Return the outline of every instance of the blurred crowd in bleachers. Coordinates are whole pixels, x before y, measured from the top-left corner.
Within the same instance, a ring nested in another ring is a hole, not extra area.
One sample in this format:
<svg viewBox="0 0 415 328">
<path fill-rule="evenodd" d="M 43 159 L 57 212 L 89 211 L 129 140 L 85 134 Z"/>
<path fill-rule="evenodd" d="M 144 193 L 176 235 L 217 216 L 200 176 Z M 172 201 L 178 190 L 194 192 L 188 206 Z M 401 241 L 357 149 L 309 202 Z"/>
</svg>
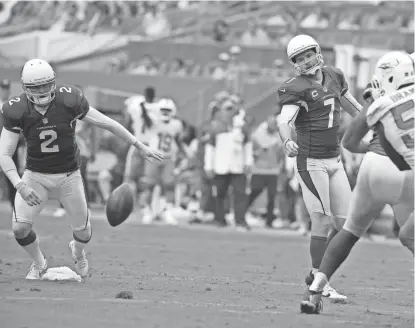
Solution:
<svg viewBox="0 0 415 328">
<path fill-rule="evenodd" d="M 167 37 L 174 42 L 222 44 L 228 43 L 239 46 L 258 47 L 270 47 L 283 50 L 292 36 L 306 32 L 321 41 L 323 45 L 335 42 L 383 48 L 397 48 L 398 44 L 411 53 L 413 46 L 413 3 L 409 1 L 336 1 L 332 2 L 320 1 L 297 1 L 283 2 L 249 1 L 71 1 L 1 1 L 0 6 L 0 35 L 6 36 L 27 31 L 39 30 L 78 32 L 91 34 L 110 31 L 123 35 L 130 35 L 149 40 L 159 40 Z M 200 63 L 192 55 L 163 57 L 151 52 L 139 58 L 129 58 L 125 53 L 107 62 L 112 71 L 124 71 L 131 74 L 152 75 L 198 76 L 220 79 L 225 76 L 224 72 L 232 61 L 232 53 L 222 53 L 208 63 Z M 287 69 L 283 61 L 277 61 L 265 67 L 258 66 L 256 75 L 273 75 L 274 70 Z M 238 65 L 243 67 L 253 65 L 239 61 Z"/>
<path fill-rule="evenodd" d="M 336 1 L 332 2 L 318 1 L 267 2 L 263 1 L 148 1 L 0 1 L 0 26 L 18 26 L 31 20 L 38 21 L 40 29 L 56 29 L 68 31 L 85 31 L 94 32 L 98 29 L 110 29 L 117 30 L 121 33 L 142 34 L 152 36 L 164 36 L 180 27 L 194 27 L 193 31 L 197 37 L 197 29 L 208 25 L 212 32 L 213 41 L 223 42 L 231 38 L 243 36 L 243 42 L 252 45 L 267 45 L 277 42 L 284 43 L 284 40 L 274 40 L 273 33 L 267 34 L 267 28 L 285 27 L 293 34 L 297 29 L 306 28 L 350 30 L 363 30 L 384 31 L 391 30 L 409 33 L 413 31 L 412 1 Z M 259 25 L 246 26 L 246 20 L 236 16 L 252 12 L 260 20 Z M 12 33 L 21 33 L 17 28 Z"/>
</svg>

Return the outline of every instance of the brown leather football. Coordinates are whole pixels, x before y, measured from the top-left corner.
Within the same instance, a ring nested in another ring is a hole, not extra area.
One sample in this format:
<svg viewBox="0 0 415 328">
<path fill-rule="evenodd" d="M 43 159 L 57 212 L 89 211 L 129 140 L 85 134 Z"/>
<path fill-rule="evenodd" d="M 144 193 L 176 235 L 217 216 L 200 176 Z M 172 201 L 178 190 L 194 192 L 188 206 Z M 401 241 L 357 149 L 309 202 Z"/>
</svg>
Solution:
<svg viewBox="0 0 415 328">
<path fill-rule="evenodd" d="M 134 207 L 134 195 L 131 187 L 127 183 L 123 183 L 112 192 L 108 199 L 106 206 L 106 214 L 109 224 L 113 227 L 117 226 L 124 222 L 128 218 L 132 212 Z"/>
</svg>

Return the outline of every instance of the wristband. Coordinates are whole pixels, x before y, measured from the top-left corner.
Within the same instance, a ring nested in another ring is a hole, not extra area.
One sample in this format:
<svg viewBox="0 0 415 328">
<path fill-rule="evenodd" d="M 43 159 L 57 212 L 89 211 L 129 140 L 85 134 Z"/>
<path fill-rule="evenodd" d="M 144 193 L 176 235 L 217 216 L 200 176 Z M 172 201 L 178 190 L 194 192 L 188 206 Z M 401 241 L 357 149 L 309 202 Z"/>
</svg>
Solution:
<svg viewBox="0 0 415 328">
<path fill-rule="evenodd" d="M 18 193 L 19 191 L 20 193 L 21 187 L 22 189 L 25 185 L 25 182 L 22 181 L 20 182 L 18 184 L 17 183 L 15 187 Z"/>
<path fill-rule="evenodd" d="M 288 138 L 284 141 L 283 145 L 285 149 L 286 145 L 286 144 L 288 141 L 292 141 L 292 139 Z"/>
</svg>

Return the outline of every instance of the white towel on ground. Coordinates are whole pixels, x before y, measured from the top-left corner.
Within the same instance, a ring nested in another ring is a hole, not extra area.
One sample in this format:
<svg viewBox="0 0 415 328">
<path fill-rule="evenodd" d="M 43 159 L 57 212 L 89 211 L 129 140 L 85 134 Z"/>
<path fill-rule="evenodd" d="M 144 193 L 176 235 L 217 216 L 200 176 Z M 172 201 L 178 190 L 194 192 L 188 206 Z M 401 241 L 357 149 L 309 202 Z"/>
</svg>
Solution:
<svg viewBox="0 0 415 328">
<path fill-rule="evenodd" d="M 80 276 L 74 272 L 74 271 L 67 267 L 56 267 L 54 268 L 48 268 L 46 272 L 42 277 L 41 279 L 43 280 L 56 281 L 72 281 L 81 282 L 82 280 L 81 276 Z"/>
</svg>

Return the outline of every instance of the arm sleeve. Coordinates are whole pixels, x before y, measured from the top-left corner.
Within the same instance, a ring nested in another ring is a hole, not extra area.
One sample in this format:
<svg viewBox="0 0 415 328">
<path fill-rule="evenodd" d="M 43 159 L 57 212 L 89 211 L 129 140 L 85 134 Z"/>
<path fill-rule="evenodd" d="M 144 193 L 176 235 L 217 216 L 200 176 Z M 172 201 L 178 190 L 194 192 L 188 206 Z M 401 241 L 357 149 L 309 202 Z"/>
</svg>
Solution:
<svg viewBox="0 0 415 328">
<path fill-rule="evenodd" d="M 296 105 L 284 105 L 281 110 L 278 121 L 279 121 L 279 124 L 287 124 L 292 125 L 293 123 L 296 119 L 300 110 L 300 106 Z"/>
<path fill-rule="evenodd" d="M 16 186 L 21 180 L 19 175 L 15 164 L 12 158 L 17 149 L 17 145 L 19 141 L 19 134 L 13 132 L 3 128 L 0 138 L 0 165 L 3 171 L 14 186 Z"/>
<path fill-rule="evenodd" d="M 125 128 L 120 124 L 114 120 L 101 113 L 94 108 L 90 107 L 85 116 L 83 120 L 98 127 L 109 131 L 121 139 L 131 144 L 136 143 L 136 138 Z"/>
<path fill-rule="evenodd" d="M 334 69 L 337 75 L 338 81 L 340 85 L 341 89 L 341 96 L 344 96 L 349 89 L 348 90 L 348 85 L 345 79 L 343 72 L 339 69 L 335 68 L 337 69 Z"/>
<path fill-rule="evenodd" d="M 341 104 L 343 108 L 344 109 L 350 114 L 352 115 L 354 113 L 359 112 L 361 111 L 363 107 L 360 104 L 353 96 L 350 91 L 346 91 L 342 98 L 343 100 Z"/>
</svg>

